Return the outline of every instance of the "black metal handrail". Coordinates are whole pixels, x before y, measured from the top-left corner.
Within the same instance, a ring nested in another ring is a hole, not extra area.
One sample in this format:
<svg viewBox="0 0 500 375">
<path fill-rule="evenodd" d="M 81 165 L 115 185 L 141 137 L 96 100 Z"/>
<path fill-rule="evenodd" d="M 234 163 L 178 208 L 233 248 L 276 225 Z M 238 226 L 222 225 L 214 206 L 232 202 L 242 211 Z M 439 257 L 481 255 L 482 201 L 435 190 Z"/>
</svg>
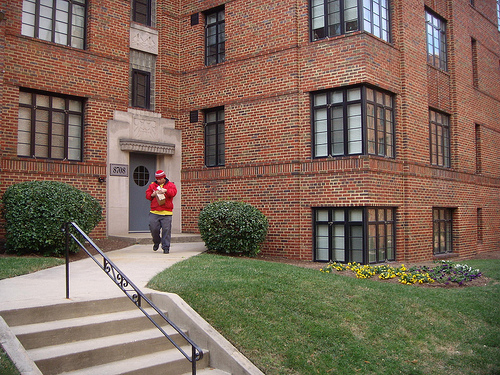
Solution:
<svg viewBox="0 0 500 375">
<path fill-rule="evenodd" d="M 192 374 L 196 375 L 196 362 L 203 358 L 203 351 L 181 330 L 171 321 L 165 315 L 153 302 L 146 297 L 144 293 L 137 288 L 134 284 L 99 248 L 74 222 L 65 223 L 66 245 L 66 298 L 69 299 L 69 251 L 70 237 L 74 239 L 77 243 L 114 282 L 157 328 L 191 363 L 192 367 Z M 158 313 L 161 318 L 166 322 L 177 332 L 191 345 L 192 351 L 191 356 L 187 354 L 153 318 L 142 306 L 142 301 L 145 302 Z M 70 232 L 70 226 L 74 227 L 77 231 L 103 258 L 103 265 L 91 254 L 83 244 L 79 241 L 77 237 Z"/>
</svg>

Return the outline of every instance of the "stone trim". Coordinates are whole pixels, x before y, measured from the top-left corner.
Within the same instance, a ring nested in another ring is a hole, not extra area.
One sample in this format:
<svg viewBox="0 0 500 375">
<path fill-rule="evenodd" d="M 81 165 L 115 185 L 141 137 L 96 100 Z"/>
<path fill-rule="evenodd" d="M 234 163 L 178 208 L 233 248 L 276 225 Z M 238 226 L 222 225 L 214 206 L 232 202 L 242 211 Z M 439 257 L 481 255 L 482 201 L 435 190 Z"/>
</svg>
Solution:
<svg viewBox="0 0 500 375">
<path fill-rule="evenodd" d="M 136 152 L 157 154 L 164 155 L 173 155 L 175 152 L 175 144 L 171 144 L 155 142 L 138 140 L 132 139 L 119 139 L 120 147 L 122 151 Z"/>
</svg>

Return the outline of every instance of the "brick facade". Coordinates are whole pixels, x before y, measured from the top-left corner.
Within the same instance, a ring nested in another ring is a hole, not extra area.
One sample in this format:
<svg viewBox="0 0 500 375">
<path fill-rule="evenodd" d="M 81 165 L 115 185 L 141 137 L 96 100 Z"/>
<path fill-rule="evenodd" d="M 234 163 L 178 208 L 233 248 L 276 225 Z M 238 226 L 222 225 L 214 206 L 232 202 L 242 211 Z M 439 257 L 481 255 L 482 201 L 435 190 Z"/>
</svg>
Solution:
<svg viewBox="0 0 500 375">
<path fill-rule="evenodd" d="M 310 40 L 310 9 L 308 0 L 204 0 L 183 0 L 181 4 L 167 0 L 156 0 L 154 29 L 158 31 L 158 53 L 156 60 L 154 110 L 166 119 L 175 119 L 175 128 L 182 131 L 182 167 L 180 171 L 182 232 L 197 232 L 198 213 L 207 203 L 220 199 L 244 200 L 261 210 L 269 218 L 270 230 L 262 249 L 267 254 L 306 260 L 314 259 L 313 209 L 324 207 L 393 207 L 396 215 L 396 259 L 401 262 L 433 259 L 433 207 L 453 209 L 453 254 L 466 257 L 482 251 L 498 250 L 500 246 L 500 72 L 500 37 L 495 0 L 477 1 L 474 7 L 467 1 L 390 1 L 390 41 L 384 41 L 367 32 L 358 31 L 315 41 Z M 130 2 L 120 0 L 88 1 L 87 49 L 82 50 L 21 36 L 22 0 L 3 1 L 6 18 L 0 25 L 0 46 L 3 50 L 2 101 L 0 194 L 12 183 L 25 179 L 27 170 L 36 179 L 72 180 L 75 186 L 99 198 L 106 208 L 106 184 L 98 183 L 97 178 L 108 175 L 108 123 L 117 111 L 126 112 L 129 107 L 129 56 Z M 395 116 L 395 158 L 361 155 L 313 158 L 311 93 L 362 84 L 393 93 Z M 84 161 L 80 163 L 17 157 L 18 88 L 34 89 L 87 98 L 85 112 Z M 206 168 L 204 157 L 204 111 L 223 106 L 225 116 L 225 165 Z M 220 6 L 225 7 L 225 62 L 210 66 L 205 65 L 205 12 Z M 450 168 L 430 165 L 429 109 L 448 114 L 450 119 Z M 426 9 L 447 22 L 448 71 L 428 65 L 425 17 Z M 97 237 L 108 234 L 105 222 L 92 234 Z M 190 122 L 190 113 L 198 111 L 198 122 Z M 197 14 L 198 24 L 190 21 Z"/>
</svg>

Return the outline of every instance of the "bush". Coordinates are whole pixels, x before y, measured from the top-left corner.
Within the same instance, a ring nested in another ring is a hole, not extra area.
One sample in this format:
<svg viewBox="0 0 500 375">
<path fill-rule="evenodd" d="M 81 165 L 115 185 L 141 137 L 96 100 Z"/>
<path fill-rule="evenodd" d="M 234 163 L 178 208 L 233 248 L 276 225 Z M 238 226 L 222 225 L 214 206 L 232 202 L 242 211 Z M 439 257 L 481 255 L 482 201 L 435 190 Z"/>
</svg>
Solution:
<svg viewBox="0 0 500 375">
<path fill-rule="evenodd" d="M 35 253 L 46 256 L 62 256 L 65 251 L 65 234 L 63 230 L 64 223 L 74 221 L 85 233 L 89 233 L 99 222 L 102 218 L 102 208 L 98 201 L 89 194 L 81 191 L 70 185 L 61 182 L 51 181 L 30 181 L 12 185 L 7 189 L 2 198 L 6 232 L 6 251 L 20 255 Z M 70 251 L 75 252 L 79 251 L 76 246 L 72 245 Z"/>
<path fill-rule="evenodd" d="M 253 256 L 257 255 L 260 251 L 260 245 L 264 240 L 267 234 L 268 226 L 268 220 L 259 210 L 244 202 L 226 201 L 218 201 L 208 204 L 200 213 L 198 223 L 201 236 L 207 247 L 208 251 L 222 253 L 232 253 Z"/>
</svg>

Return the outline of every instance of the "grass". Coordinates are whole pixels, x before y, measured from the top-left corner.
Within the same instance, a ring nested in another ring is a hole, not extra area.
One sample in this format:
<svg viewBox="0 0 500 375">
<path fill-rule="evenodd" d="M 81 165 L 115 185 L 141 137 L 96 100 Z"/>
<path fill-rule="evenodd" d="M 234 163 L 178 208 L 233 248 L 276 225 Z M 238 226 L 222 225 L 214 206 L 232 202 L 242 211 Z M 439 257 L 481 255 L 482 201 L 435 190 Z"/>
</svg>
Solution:
<svg viewBox="0 0 500 375">
<path fill-rule="evenodd" d="M 266 374 L 415 374 L 500 374 L 500 260 L 474 260 L 462 262 L 480 270 L 495 281 L 486 286 L 448 289 L 444 288 L 429 288 L 359 279 L 278 263 L 208 254 L 202 254 L 171 266 L 151 280 L 149 287 L 178 294 Z"/>
<path fill-rule="evenodd" d="M 20 373 L 15 366 L 3 349 L 0 346 L 0 374 L 5 375 L 19 375 Z"/>
<path fill-rule="evenodd" d="M 0 279 L 4 279 L 34 272 L 59 265 L 64 264 L 65 260 L 61 258 L 47 257 L 23 257 L 9 256 L 7 257 L 0 257 Z"/>
</svg>

